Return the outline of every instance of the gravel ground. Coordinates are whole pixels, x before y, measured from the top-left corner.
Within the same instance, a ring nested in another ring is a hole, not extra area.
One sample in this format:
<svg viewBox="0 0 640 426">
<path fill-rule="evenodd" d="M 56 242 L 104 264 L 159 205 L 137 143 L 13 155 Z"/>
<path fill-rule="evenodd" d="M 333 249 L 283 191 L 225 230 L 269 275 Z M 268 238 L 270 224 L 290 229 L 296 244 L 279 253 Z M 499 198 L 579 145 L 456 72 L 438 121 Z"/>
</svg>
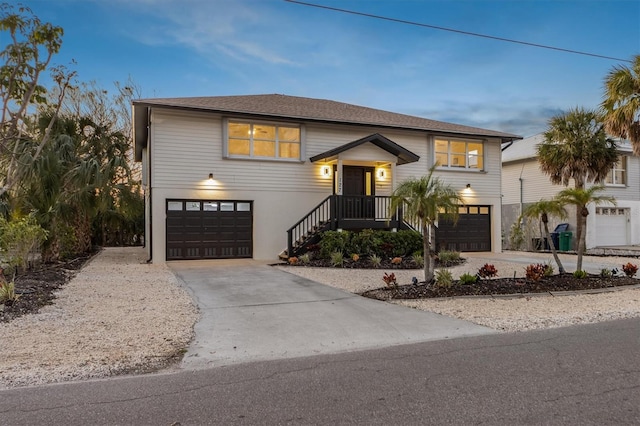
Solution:
<svg viewBox="0 0 640 426">
<path fill-rule="evenodd" d="M 480 324 L 498 330 L 512 332 L 598 322 L 602 321 L 640 316 L 640 289 L 636 288 L 593 294 L 584 294 L 560 296 L 543 295 L 527 297 L 507 298 L 476 297 L 470 298 L 403 300 L 391 302 L 417 309 L 430 311 Z M 384 286 L 382 279 L 385 270 L 334 269 L 280 266 L 277 267 L 303 277 L 350 292 L 357 293 Z M 496 267 L 501 277 L 523 277 L 526 265 L 533 262 L 548 263 L 552 261 L 551 255 L 538 253 L 505 252 L 501 254 L 471 253 L 462 255 L 468 259 L 466 263 L 449 269 L 455 277 L 467 272 L 473 274 L 483 265 L 488 262 Z M 622 264 L 629 262 L 638 263 L 638 258 L 585 256 L 584 263 L 591 266 L 592 272 L 597 272 L 603 267 L 620 269 Z M 423 282 L 424 276 L 422 270 L 393 270 L 399 284 L 409 284 L 414 276 Z M 561 255 L 561 260 L 568 271 L 575 270 L 575 255 Z"/>
<path fill-rule="evenodd" d="M 190 297 L 165 265 L 146 264 L 144 250 L 140 248 L 107 248 L 99 254 L 59 291 L 53 305 L 42 308 L 39 313 L 18 318 L 8 323 L 0 323 L 0 388 L 34 385 L 82 379 L 106 377 L 117 374 L 146 372 L 169 366 L 179 360 L 193 336 L 193 327 L 199 315 Z"/>
<path fill-rule="evenodd" d="M 24 386 L 152 371 L 172 365 L 181 357 L 193 336 L 193 327 L 198 317 L 198 312 L 190 297 L 165 265 L 146 264 L 144 250 L 140 248 L 110 248 L 103 251 L 87 265 L 59 292 L 54 304 L 41 309 L 39 313 L 22 317 L 8 323 L 0 323 L 0 388 Z M 459 318 L 505 331 L 517 331 L 640 316 L 640 289 L 630 289 L 601 294 L 554 297 L 536 297 L 509 299 L 497 298 L 459 298 L 444 300 L 399 301 L 395 303 Z M 335 269 L 277 266 L 282 269 L 327 285 L 356 293 L 382 286 L 382 270 Z M 450 269 L 455 277 L 465 272 L 473 273 L 486 262 L 494 263 L 501 276 L 523 276 L 525 265 L 534 261 L 544 262 L 551 260 L 549 255 L 510 252 L 499 255 L 465 254 L 468 263 Z M 584 258 L 595 267 L 619 267 L 628 261 L 639 263 L 637 258 Z M 394 270 L 400 284 L 410 283 L 413 276 L 423 280 L 422 270 Z M 575 257 L 564 255 L 565 267 L 575 264 Z"/>
</svg>

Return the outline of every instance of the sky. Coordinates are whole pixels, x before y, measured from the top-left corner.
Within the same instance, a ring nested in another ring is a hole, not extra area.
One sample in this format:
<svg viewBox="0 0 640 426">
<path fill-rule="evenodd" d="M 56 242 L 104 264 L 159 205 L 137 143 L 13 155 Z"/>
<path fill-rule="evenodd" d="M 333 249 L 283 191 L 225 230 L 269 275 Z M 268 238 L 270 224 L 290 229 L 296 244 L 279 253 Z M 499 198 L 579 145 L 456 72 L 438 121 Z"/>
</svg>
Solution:
<svg viewBox="0 0 640 426">
<path fill-rule="evenodd" d="M 630 65 L 622 61 L 568 53 L 328 10 L 280 0 L 34 0 L 8 3 L 26 5 L 42 20 L 64 28 L 63 46 L 53 62 L 75 69 L 81 82 L 95 81 L 102 89 L 113 90 L 114 82 L 135 81 L 143 98 L 269 94 L 274 93 L 338 101 L 437 120 L 512 133 L 526 137 L 545 131 L 549 118 L 575 107 L 597 108 L 602 99 L 604 78 L 615 66 Z M 640 53 L 640 0 L 626 0 L 304 0 L 309 3 L 412 22 L 591 53 L 626 60 Z M 0 36 L 4 47 L 6 34 Z"/>
</svg>

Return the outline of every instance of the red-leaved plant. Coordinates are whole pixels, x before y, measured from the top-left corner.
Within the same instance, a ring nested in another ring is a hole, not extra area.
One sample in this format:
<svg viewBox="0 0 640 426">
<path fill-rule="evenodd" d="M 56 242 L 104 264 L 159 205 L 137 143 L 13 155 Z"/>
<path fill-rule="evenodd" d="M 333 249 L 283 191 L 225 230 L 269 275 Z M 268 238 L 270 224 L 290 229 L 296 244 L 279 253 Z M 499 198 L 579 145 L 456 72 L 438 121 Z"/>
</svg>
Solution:
<svg viewBox="0 0 640 426">
<path fill-rule="evenodd" d="M 623 271 L 627 277 L 634 277 L 638 270 L 638 266 L 633 264 L 629 262 L 629 263 L 626 264 L 622 266 Z"/>
<path fill-rule="evenodd" d="M 478 271 L 478 275 L 482 278 L 489 278 L 497 276 L 497 270 L 493 264 L 484 264 Z"/>
</svg>

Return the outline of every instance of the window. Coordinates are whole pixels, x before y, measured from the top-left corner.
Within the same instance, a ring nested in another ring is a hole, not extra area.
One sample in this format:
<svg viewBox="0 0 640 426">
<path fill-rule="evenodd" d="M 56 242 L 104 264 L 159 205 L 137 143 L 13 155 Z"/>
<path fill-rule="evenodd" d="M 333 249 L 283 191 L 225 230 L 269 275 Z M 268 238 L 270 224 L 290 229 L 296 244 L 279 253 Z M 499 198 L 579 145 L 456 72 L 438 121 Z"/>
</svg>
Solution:
<svg viewBox="0 0 640 426">
<path fill-rule="evenodd" d="M 301 155 L 300 151 L 301 143 L 301 130 L 299 126 L 269 124 L 229 121 L 227 125 L 227 152 L 229 157 L 290 159 L 299 160 Z"/>
<path fill-rule="evenodd" d="M 483 170 L 483 142 L 462 141 L 458 140 L 435 139 L 435 159 L 439 166 L 443 168 L 454 168 L 478 170 Z"/>
<path fill-rule="evenodd" d="M 627 156 L 621 155 L 610 171 L 605 179 L 605 185 L 626 185 L 626 162 Z"/>
</svg>

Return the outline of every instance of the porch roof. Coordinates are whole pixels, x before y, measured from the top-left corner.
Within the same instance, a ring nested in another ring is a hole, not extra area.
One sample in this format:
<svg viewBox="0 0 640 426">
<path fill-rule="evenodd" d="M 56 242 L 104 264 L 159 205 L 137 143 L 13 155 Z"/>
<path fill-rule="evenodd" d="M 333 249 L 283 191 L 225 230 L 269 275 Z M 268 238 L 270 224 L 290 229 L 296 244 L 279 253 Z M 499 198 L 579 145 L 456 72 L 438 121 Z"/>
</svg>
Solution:
<svg viewBox="0 0 640 426">
<path fill-rule="evenodd" d="M 384 150 L 398 158 L 398 165 L 405 164 L 418 161 L 420 157 L 396 143 L 378 133 L 373 134 L 337 147 L 314 156 L 310 157 L 310 161 L 313 162 L 330 158 L 363 144 L 369 142 Z"/>
</svg>

